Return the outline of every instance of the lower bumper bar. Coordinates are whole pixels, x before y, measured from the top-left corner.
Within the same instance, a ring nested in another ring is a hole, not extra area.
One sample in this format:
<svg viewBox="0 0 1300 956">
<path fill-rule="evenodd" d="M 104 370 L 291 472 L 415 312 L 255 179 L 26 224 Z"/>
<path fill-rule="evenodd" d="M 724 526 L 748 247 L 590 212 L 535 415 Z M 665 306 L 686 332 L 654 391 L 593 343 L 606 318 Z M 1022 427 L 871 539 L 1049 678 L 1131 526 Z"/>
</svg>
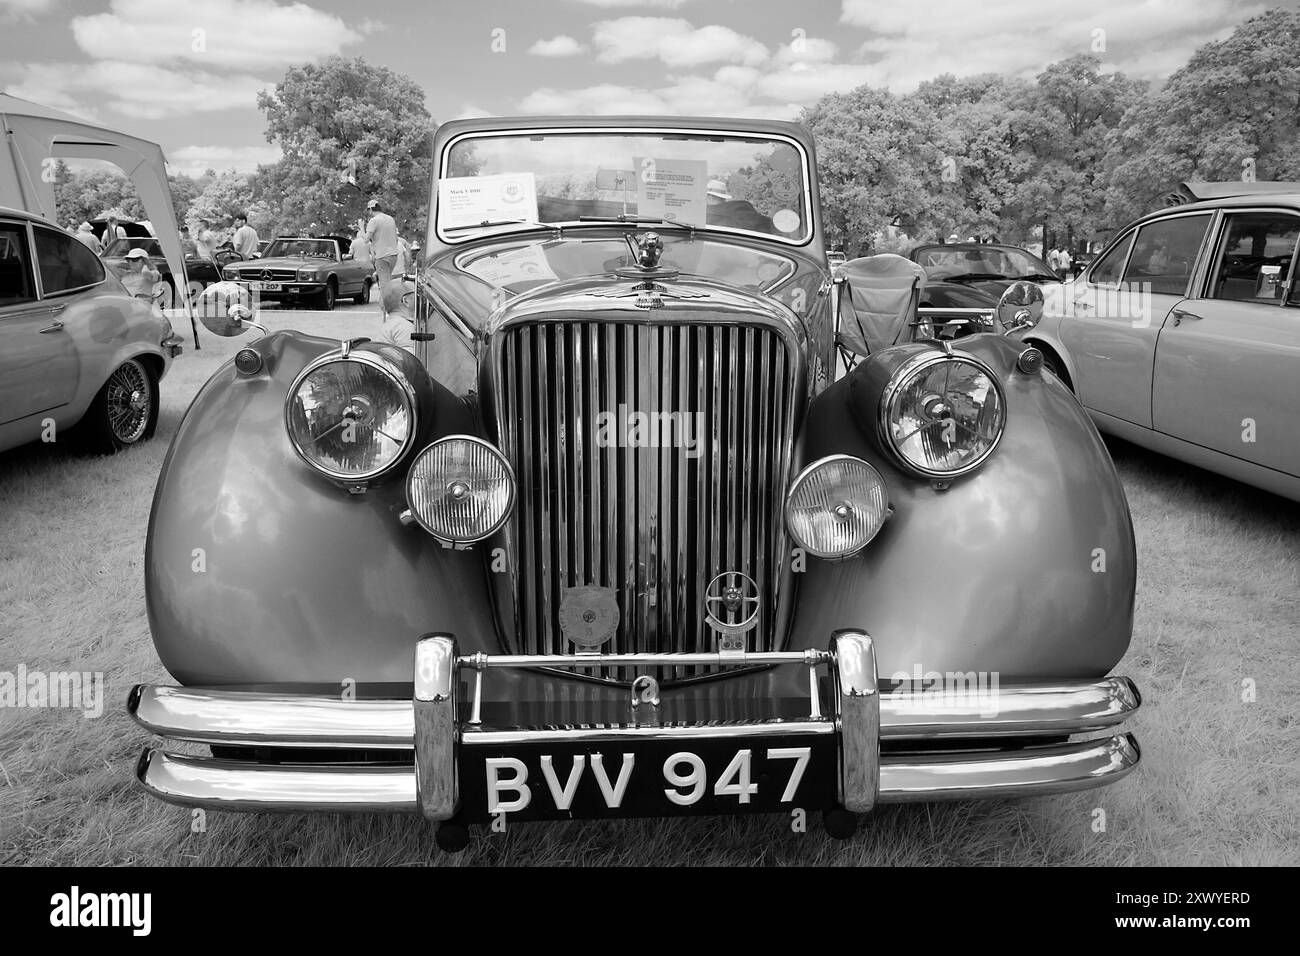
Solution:
<svg viewBox="0 0 1300 956">
<path fill-rule="evenodd" d="M 311 766 L 283 767 L 184 755 L 146 748 L 137 768 L 137 780 L 151 795 L 172 803 L 221 810 L 324 812 L 420 812 L 414 767 L 350 768 Z M 1119 779 L 1135 768 L 1140 758 L 1137 742 L 1130 733 L 1070 744 L 1003 754 L 934 757 L 923 759 L 884 756 L 881 761 L 879 786 L 875 802 L 882 804 L 993 797 L 1023 797 L 1099 787 Z"/>
<path fill-rule="evenodd" d="M 915 688 L 880 691 L 872 639 L 861 631 L 836 633 L 829 650 L 752 655 L 599 655 L 541 659 L 457 655 L 452 638 L 435 634 L 417 644 L 412 700 L 353 700 L 195 688 L 140 686 L 132 691 L 127 708 L 144 728 L 166 739 L 231 747 L 293 749 L 295 764 L 209 758 L 150 748 L 141 756 L 136 777 L 148 792 L 171 803 L 233 810 L 420 812 L 433 821 L 465 817 L 461 796 L 479 782 L 460 778 L 471 757 L 495 765 L 523 764 L 509 755 L 554 746 L 588 754 L 594 769 L 602 749 L 685 751 L 695 743 L 727 746 L 777 759 L 791 758 L 790 744 L 814 745 L 834 770 L 833 804 L 860 813 L 878 804 L 960 798 L 1024 796 L 1090 788 L 1116 781 L 1135 768 L 1141 755 L 1134 737 L 1116 729 L 1141 706 L 1136 687 L 1126 678 L 973 688 L 956 698 Z M 656 666 L 705 663 L 722 666 L 791 665 L 809 668 L 809 714 L 806 718 L 694 723 L 633 719 L 625 724 L 540 727 L 485 727 L 478 717 L 482 674 L 492 667 L 586 667 L 610 664 Z M 298 752 L 315 749 L 392 753 L 392 760 L 379 763 L 306 762 Z M 474 694 L 463 712 L 458 697 L 462 679 L 473 679 Z M 1043 746 L 1042 740 L 1103 731 L 1108 735 Z M 830 691 L 824 712 L 817 669 L 828 672 Z M 555 774 L 550 756 L 544 756 L 546 774 Z M 573 774 L 583 772 L 575 755 Z"/>
</svg>

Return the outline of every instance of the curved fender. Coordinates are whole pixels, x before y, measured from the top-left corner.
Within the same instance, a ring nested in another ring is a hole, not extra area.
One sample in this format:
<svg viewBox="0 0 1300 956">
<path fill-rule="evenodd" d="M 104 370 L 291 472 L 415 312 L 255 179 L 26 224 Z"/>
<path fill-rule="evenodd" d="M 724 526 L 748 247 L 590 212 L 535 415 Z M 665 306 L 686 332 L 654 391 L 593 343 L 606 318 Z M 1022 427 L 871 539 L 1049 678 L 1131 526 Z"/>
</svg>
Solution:
<svg viewBox="0 0 1300 956">
<path fill-rule="evenodd" d="M 420 634 L 435 630 L 455 632 L 465 648 L 491 648 L 495 641 L 484 559 L 478 550 L 446 550 L 416 525 L 402 526 L 398 516 L 405 508 L 404 467 L 364 494 L 352 495 L 309 468 L 292 450 L 283 421 L 284 399 L 294 377 L 308 361 L 338 346 L 338 341 L 282 331 L 250 343 L 264 358 L 261 372 L 242 376 L 229 361 L 203 387 L 186 413 L 163 464 L 152 507 L 146 551 L 146 598 L 155 646 L 166 669 L 183 685 L 319 685 L 336 689 L 349 678 L 358 684 L 410 683 L 415 642 Z M 470 409 L 435 382 L 433 436 L 477 432 Z"/>
<path fill-rule="evenodd" d="M 1001 376 L 1008 400 L 1007 426 L 999 447 L 982 468 L 941 491 L 901 470 L 857 427 L 850 408 L 847 376 L 823 392 L 811 406 L 802 441 L 806 463 L 836 452 L 857 455 L 874 465 L 886 480 L 894 513 L 859 556 L 837 563 L 806 557 L 793 631 L 800 643 L 817 644 L 837 628 L 863 628 L 875 638 L 880 676 L 979 671 L 1001 674 L 1001 680 L 1092 677 L 1106 674 L 1123 657 L 1131 636 L 1136 575 L 1135 542 L 1126 497 L 1108 452 L 1078 402 L 1056 377 L 1021 373 L 1014 364 L 1024 346 L 991 334 L 959 340 L 954 347 L 983 359 Z"/>
</svg>

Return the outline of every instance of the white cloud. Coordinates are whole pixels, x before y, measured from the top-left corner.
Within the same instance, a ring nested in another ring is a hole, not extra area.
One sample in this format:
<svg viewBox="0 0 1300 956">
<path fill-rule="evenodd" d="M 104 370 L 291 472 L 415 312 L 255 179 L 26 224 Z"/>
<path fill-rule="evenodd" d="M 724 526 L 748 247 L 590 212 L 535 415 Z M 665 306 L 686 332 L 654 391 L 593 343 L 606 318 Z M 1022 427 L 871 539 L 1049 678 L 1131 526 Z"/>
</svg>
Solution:
<svg viewBox="0 0 1300 956">
<path fill-rule="evenodd" d="M 74 18 L 71 25 L 77 45 L 93 59 L 128 58 L 134 61 L 158 63 L 184 61 L 210 69 L 222 68 L 252 70 L 275 68 L 323 58 L 361 40 L 363 35 L 338 17 L 302 3 L 282 5 L 271 0 L 111 0 L 110 12 Z M 366 21 L 365 30 L 374 30 L 375 21 Z"/>
<path fill-rule="evenodd" d="M 654 8 L 677 9 L 692 0 L 574 0 L 585 5 L 609 9 L 638 7 L 642 8 L 649 7 Z"/>
<path fill-rule="evenodd" d="M 254 172 L 259 165 L 273 163 L 281 159 L 282 153 L 279 147 L 270 145 L 260 146 L 243 146 L 189 145 L 167 152 L 168 165 L 173 172 L 195 178 L 209 169 L 224 171 L 232 169 L 240 173 Z"/>
<path fill-rule="evenodd" d="M 58 0 L 0 0 L 0 22 L 8 20 L 30 20 L 54 7 Z"/>
<path fill-rule="evenodd" d="M 452 117 L 452 119 L 466 119 L 487 117 L 495 114 L 475 104 L 466 102 L 462 104 L 461 108 L 457 114 Z"/>
<path fill-rule="evenodd" d="M 624 17 L 619 19 L 596 22 L 593 27 L 593 41 L 598 49 L 597 60 L 603 63 L 618 63 L 636 59 L 658 59 L 670 67 L 682 68 L 724 62 L 757 65 L 769 58 L 765 44 L 719 24 L 695 28 L 688 20 L 656 17 Z"/>
<path fill-rule="evenodd" d="M 1076 7 L 1045 4 L 1038 0 L 1008 0 L 982 6 L 974 17 L 968 0 L 922 0 L 908 4 L 883 4 L 875 0 L 842 0 L 841 22 L 865 29 L 870 35 L 857 52 L 875 65 L 881 83 L 900 93 L 914 88 L 918 83 L 945 72 L 964 76 L 986 71 L 1033 76 L 1051 62 L 1079 53 L 1096 52 L 1108 66 L 1144 78 L 1162 77 L 1185 63 L 1195 49 L 1248 17 L 1264 11 L 1266 4 L 1233 0 L 1200 0 L 1196 4 L 1161 0 L 1098 0 Z"/>
<path fill-rule="evenodd" d="M 566 35 L 560 35 L 550 39 L 539 39 L 529 48 L 528 53 L 544 57 L 565 57 L 574 56 L 584 52 L 586 48 L 574 38 Z"/>
<path fill-rule="evenodd" d="M 569 90 L 542 88 L 526 96 L 518 106 L 522 112 L 540 114 L 610 115 L 624 113 L 678 115 L 715 115 L 735 117 L 762 117 L 790 119 L 798 115 L 801 104 L 787 100 L 767 103 L 754 102 L 754 86 L 761 78 L 761 72 L 753 67 L 727 66 L 718 70 L 712 77 L 681 75 L 662 87 L 651 89 L 612 84 L 604 84 Z"/>
<path fill-rule="evenodd" d="M 26 64 L 21 67 L 23 79 L 7 88 L 11 94 L 62 109 L 87 114 L 82 102 L 92 98 L 123 115 L 146 119 L 158 119 L 190 113 L 253 106 L 258 91 L 268 86 L 266 82 L 250 75 L 215 75 L 201 72 L 188 74 L 149 64 L 105 60 L 87 64 L 59 63 Z"/>
</svg>

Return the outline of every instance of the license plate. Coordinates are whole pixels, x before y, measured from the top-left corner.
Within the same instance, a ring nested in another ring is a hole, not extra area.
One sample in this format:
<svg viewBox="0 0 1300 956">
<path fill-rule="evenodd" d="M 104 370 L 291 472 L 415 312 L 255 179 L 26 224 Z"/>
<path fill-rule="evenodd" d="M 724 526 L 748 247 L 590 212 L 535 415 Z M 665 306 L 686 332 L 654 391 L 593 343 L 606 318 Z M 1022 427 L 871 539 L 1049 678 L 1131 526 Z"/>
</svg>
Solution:
<svg viewBox="0 0 1300 956">
<path fill-rule="evenodd" d="M 524 821 L 580 818 L 673 816 L 690 814 L 719 815 L 824 810 L 836 804 L 837 753 L 833 734 L 790 736 L 643 738 L 586 744 L 577 741 L 512 744 L 504 749 L 462 742 L 459 773 L 462 816 L 469 822 L 484 822 L 505 813 L 507 819 Z"/>
<path fill-rule="evenodd" d="M 267 282 L 256 281 L 248 283 L 251 291 L 258 291 L 275 292 L 282 291 L 282 283 L 278 282 Z"/>
</svg>

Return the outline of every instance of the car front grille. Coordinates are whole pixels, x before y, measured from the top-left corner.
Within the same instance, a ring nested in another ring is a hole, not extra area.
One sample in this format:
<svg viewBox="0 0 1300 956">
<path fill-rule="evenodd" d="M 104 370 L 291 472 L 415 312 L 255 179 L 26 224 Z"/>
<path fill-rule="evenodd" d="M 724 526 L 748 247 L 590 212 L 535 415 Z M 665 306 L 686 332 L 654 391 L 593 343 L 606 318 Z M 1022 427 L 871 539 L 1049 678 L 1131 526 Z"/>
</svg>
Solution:
<svg viewBox="0 0 1300 956">
<path fill-rule="evenodd" d="M 782 514 L 796 413 L 797 351 L 777 330 L 759 325 L 596 322 L 522 324 L 504 329 L 497 355 L 496 412 L 499 440 L 517 475 L 519 496 L 507 533 L 515 557 L 511 579 L 515 624 L 509 650 L 518 653 L 573 653 L 561 630 L 558 613 L 566 589 L 590 585 L 613 591 L 621 617 L 616 634 L 601 649 L 609 653 L 713 651 L 716 637 L 706 622 L 705 589 L 720 571 L 742 571 L 755 581 L 761 601 L 757 626 L 745 637 L 748 650 L 772 650 L 782 642 L 777 600 L 788 551 Z M 633 430 L 636 413 L 650 413 L 657 428 Z M 678 447 L 652 447 L 656 439 L 677 439 Z"/>
<path fill-rule="evenodd" d="M 296 270 L 288 269 L 241 269 L 238 274 L 242 280 L 265 281 L 279 281 L 294 280 L 298 277 Z"/>
</svg>

